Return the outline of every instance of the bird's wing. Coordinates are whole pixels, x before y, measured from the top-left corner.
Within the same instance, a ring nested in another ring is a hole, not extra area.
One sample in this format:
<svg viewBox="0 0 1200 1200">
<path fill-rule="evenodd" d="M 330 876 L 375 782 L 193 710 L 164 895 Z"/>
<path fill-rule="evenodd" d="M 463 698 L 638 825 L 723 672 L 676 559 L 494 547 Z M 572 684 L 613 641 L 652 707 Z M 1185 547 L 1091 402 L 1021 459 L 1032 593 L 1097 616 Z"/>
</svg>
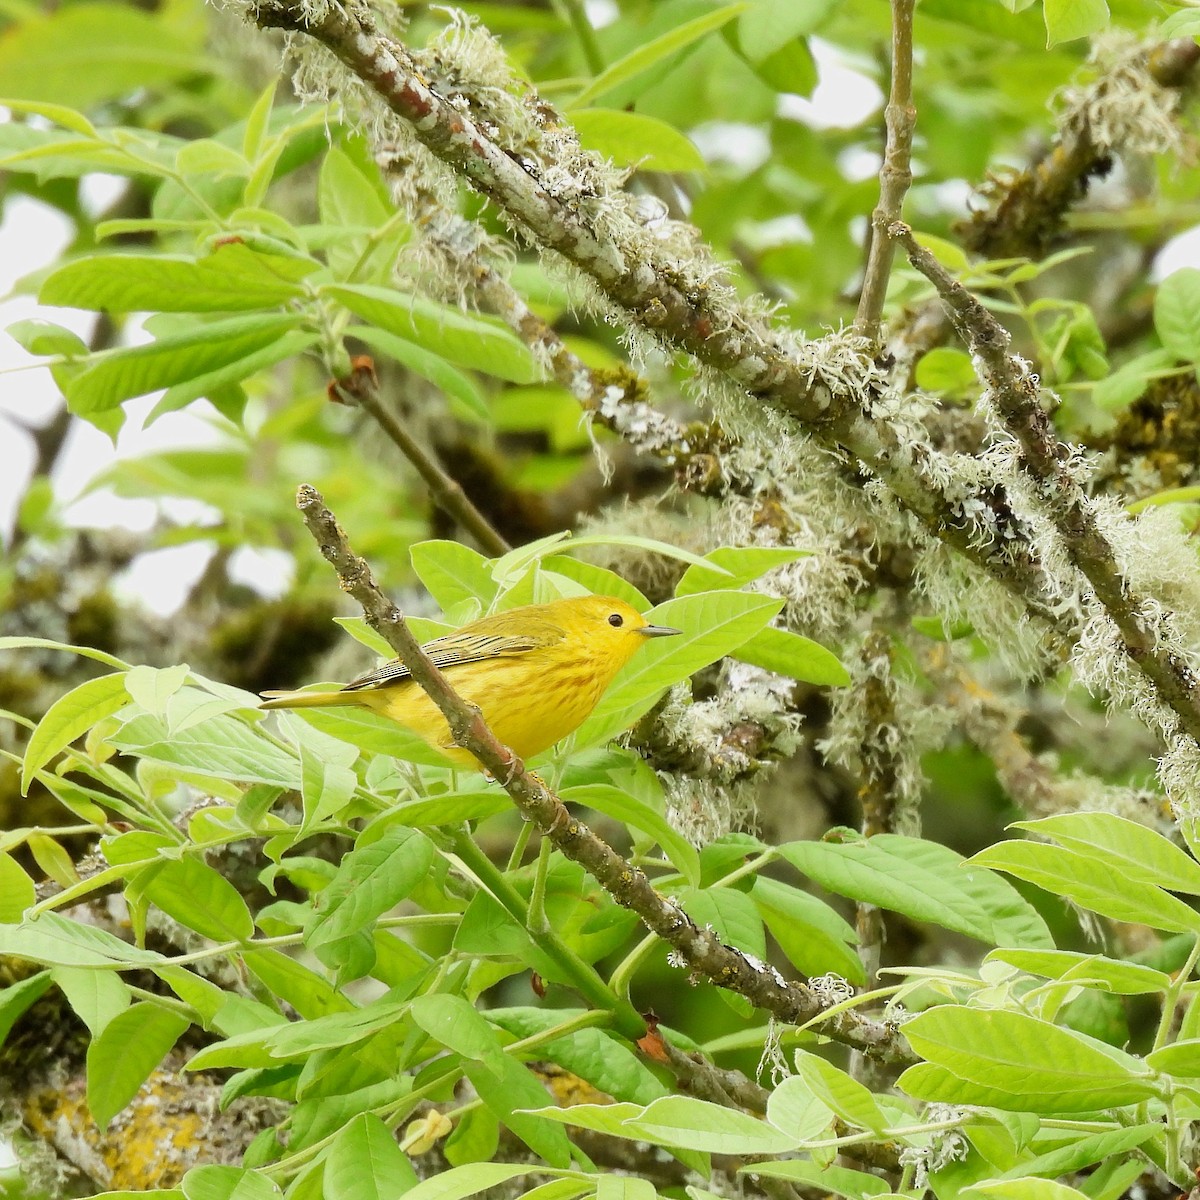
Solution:
<svg viewBox="0 0 1200 1200">
<path fill-rule="evenodd" d="M 525 633 L 493 634 L 479 629 L 448 634 L 426 643 L 422 648 L 439 669 L 496 658 L 516 656 L 560 642 L 566 637 L 565 632 L 556 628 L 540 630 L 537 634 Z M 397 659 L 348 683 L 342 690 L 351 691 L 386 687 L 411 679 L 411 673 L 401 660 Z"/>
</svg>

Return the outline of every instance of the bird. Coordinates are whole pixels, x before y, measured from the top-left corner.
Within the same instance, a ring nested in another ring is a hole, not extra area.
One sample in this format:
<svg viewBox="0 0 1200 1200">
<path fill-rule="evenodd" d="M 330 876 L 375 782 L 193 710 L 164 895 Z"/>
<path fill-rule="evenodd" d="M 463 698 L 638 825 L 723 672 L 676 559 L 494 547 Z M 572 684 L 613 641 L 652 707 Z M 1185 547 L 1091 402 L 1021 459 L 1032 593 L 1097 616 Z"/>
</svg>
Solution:
<svg viewBox="0 0 1200 1200">
<path fill-rule="evenodd" d="M 649 623 L 632 605 L 611 596 L 587 595 L 520 607 L 478 619 L 449 634 L 432 639 L 421 647 L 460 696 L 480 709 L 484 720 L 497 738 L 523 760 L 531 759 L 581 727 L 621 669 L 649 639 L 680 634 L 681 630 Z M 262 709 L 351 706 L 365 707 L 411 730 L 456 766 L 483 770 L 472 753 L 456 745 L 443 714 L 398 658 L 334 691 L 265 691 Z"/>
</svg>

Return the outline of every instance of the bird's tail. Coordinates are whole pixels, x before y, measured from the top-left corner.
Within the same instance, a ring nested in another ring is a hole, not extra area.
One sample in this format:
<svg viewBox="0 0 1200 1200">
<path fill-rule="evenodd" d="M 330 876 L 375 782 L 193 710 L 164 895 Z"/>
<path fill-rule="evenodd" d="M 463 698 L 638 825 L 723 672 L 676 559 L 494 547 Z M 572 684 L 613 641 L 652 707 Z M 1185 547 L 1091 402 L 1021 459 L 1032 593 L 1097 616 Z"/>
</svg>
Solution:
<svg viewBox="0 0 1200 1200">
<path fill-rule="evenodd" d="M 335 691 L 267 691 L 260 694 L 265 698 L 259 708 L 266 709 L 289 709 L 309 707 L 342 706 L 362 704 L 355 692 Z"/>
</svg>

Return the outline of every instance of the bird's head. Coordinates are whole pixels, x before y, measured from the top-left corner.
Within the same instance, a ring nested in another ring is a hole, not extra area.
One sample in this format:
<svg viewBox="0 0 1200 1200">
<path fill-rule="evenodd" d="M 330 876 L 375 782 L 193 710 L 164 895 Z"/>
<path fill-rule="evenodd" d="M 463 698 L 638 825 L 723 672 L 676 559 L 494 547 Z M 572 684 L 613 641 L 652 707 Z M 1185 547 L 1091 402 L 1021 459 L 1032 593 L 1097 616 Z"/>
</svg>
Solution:
<svg viewBox="0 0 1200 1200">
<path fill-rule="evenodd" d="M 569 599 L 559 602 L 566 610 L 565 615 L 572 629 L 593 652 L 622 666 L 648 639 L 679 634 L 680 630 L 664 626 L 653 625 L 636 609 L 625 601 L 610 596 L 589 596 Z"/>
</svg>

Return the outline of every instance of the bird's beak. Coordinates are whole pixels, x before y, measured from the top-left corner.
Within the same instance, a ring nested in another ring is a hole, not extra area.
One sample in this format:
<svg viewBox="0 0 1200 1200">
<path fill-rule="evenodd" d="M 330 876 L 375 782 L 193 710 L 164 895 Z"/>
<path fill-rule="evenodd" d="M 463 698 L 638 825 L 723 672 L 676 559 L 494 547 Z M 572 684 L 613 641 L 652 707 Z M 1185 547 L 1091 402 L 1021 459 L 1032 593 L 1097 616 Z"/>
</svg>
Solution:
<svg viewBox="0 0 1200 1200">
<path fill-rule="evenodd" d="M 671 627 L 652 625 L 645 625 L 637 629 L 636 632 L 648 638 L 671 636 L 680 634 L 683 631 Z"/>
</svg>

